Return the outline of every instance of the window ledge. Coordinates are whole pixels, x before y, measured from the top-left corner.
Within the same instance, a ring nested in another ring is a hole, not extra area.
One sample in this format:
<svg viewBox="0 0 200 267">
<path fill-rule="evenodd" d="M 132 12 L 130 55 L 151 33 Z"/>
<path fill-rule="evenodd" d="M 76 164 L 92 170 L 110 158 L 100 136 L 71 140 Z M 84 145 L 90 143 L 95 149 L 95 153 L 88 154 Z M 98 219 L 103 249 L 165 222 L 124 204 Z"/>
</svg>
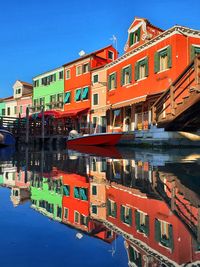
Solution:
<svg viewBox="0 0 200 267">
<path fill-rule="evenodd" d="M 156 73 L 157 74 L 159 74 L 169 70 L 171 68 L 167 68 L 167 69 L 162 70 Z"/>
<path fill-rule="evenodd" d="M 148 78 L 148 76 L 145 76 L 145 77 L 138 79 L 137 82 L 144 80 Z"/>
</svg>

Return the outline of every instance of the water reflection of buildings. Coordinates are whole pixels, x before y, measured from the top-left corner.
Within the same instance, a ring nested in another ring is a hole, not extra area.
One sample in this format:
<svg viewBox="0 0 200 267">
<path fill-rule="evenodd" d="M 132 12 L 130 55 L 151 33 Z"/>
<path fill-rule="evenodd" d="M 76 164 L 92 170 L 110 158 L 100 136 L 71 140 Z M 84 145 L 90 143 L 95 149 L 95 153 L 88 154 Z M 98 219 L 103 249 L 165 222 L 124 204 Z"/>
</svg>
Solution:
<svg viewBox="0 0 200 267">
<path fill-rule="evenodd" d="M 63 223 L 78 230 L 77 237 L 82 238 L 81 233 L 85 233 L 110 243 L 119 235 L 124 236 L 124 242 L 128 257 L 129 266 L 178 266 L 190 263 L 194 266 L 200 265 L 200 218 L 199 183 L 197 179 L 199 171 L 198 162 L 185 163 L 179 158 L 176 163 L 168 162 L 171 156 L 166 154 L 159 156 L 159 153 L 143 153 L 134 151 L 130 156 L 116 159 L 105 157 L 63 153 L 57 154 L 40 153 L 28 156 L 28 166 L 25 170 L 19 164 L 16 170 L 18 174 L 13 176 L 9 175 L 16 178 L 8 180 L 6 185 L 12 188 L 11 197 L 15 195 L 16 188 L 20 188 L 20 194 L 22 199 L 23 190 L 30 192 L 31 202 L 31 207 L 46 216 Z M 6 168 L 2 164 L 1 171 L 4 177 Z M 9 162 L 7 170 L 12 167 Z"/>
</svg>

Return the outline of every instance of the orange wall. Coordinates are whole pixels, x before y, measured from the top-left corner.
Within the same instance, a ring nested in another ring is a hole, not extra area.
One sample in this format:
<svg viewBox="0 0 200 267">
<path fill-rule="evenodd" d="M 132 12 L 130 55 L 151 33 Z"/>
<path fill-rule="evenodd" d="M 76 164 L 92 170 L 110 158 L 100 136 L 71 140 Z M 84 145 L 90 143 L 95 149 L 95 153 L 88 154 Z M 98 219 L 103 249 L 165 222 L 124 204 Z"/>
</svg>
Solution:
<svg viewBox="0 0 200 267">
<path fill-rule="evenodd" d="M 108 104 L 112 104 L 116 103 L 133 98 L 141 96 L 159 92 L 164 90 L 168 88 L 170 84 L 170 81 L 174 81 L 181 72 L 183 71 L 190 61 L 190 44 L 200 44 L 200 38 L 196 38 L 186 37 L 182 35 L 178 34 L 174 34 L 174 35 L 167 38 L 168 39 L 163 40 L 148 48 L 115 65 L 110 67 L 107 71 L 107 75 L 108 75 L 116 71 L 117 73 L 117 88 L 107 92 L 107 98 Z M 172 68 L 155 74 L 154 71 L 154 55 L 157 50 L 164 48 L 169 45 L 173 46 L 172 47 Z M 135 63 L 139 60 L 147 56 L 149 57 L 149 76 L 139 81 L 135 81 L 134 77 L 134 73 Z M 132 83 L 121 87 L 120 81 L 121 79 L 121 69 L 130 64 L 132 65 Z M 188 53 L 185 52 L 188 51 Z"/>
</svg>

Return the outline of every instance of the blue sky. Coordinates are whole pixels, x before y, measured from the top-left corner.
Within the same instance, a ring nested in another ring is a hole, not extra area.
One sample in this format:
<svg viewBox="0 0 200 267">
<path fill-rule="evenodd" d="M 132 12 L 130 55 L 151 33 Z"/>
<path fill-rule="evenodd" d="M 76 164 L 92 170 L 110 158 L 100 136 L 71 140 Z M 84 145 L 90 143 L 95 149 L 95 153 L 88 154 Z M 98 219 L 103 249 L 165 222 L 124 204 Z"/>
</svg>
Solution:
<svg viewBox="0 0 200 267">
<path fill-rule="evenodd" d="M 88 53 L 101 48 L 111 43 L 110 39 L 113 34 L 117 37 L 118 43 L 118 50 L 121 55 L 127 36 L 127 30 L 135 16 L 148 18 L 151 23 L 163 29 L 167 29 L 177 24 L 200 30 L 200 23 L 198 7 L 200 2 L 196 0 L 191 2 L 184 0 L 153 0 L 149 1 L 145 0 L 141 1 L 131 0 L 112 0 L 108 1 L 104 0 L 99 1 L 93 0 L 77 1 L 61 0 L 6 0 L 0 2 L 0 97 L 4 97 L 12 95 L 12 86 L 17 79 L 29 82 L 32 82 L 32 78 L 38 74 L 57 67 L 79 57 L 78 53 L 81 49 Z"/>
</svg>

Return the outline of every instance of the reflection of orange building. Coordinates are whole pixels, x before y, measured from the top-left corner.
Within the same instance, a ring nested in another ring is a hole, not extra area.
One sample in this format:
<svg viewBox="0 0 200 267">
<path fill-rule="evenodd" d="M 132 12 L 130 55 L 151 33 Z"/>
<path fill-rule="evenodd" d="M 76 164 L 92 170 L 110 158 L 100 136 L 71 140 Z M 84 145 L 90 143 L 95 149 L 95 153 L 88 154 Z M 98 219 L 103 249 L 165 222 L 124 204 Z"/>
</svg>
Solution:
<svg viewBox="0 0 200 267">
<path fill-rule="evenodd" d="M 146 193 L 142 193 L 138 190 L 133 188 L 129 188 L 112 182 L 110 186 L 107 187 L 107 223 L 113 230 L 121 232 L 125 239 L 133 243 L 133 247 L 137 245 L 148 254 L 153 250 L 154 252 L 153 256 L 161 260 L 167 257 L 167 261 L 179 264 L 182 264 L 195 261 L 200 259 L 200 250 L 198 253 L 197 246 L 195 249 L 193 239 L 190 233 L 180 219 L 172 213 L 167 204 L 159 199 L 156 199 L 156 194 L 148 197 Z M 129 260 L 134 262 L 139 260 L 134 258 L 135 252 L 128 244 Z"/>
</svg>

